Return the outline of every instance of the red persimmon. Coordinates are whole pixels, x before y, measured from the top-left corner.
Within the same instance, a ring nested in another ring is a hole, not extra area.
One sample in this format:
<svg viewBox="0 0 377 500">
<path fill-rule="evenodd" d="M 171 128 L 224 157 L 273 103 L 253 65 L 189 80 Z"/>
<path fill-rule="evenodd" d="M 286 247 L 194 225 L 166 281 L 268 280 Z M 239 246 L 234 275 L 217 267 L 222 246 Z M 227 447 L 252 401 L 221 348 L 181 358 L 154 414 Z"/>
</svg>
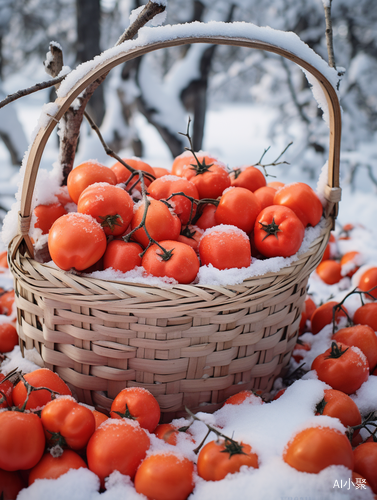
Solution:
<svg viewBox="0 0 377 500">
<path fill-rule="evenodd" d="M 141 185 L 140 181 L 138 182 L 139 175 L 138 174 L 131 179 L 132 172 L 119 162 L 116 162 L 111 168 L 112 172 L 115 174 L 117 181 L 116 183 L 126 183 L 128 190 L 134 185 L 136 190 L 141 191 Z M 133 169 L 136 171 L 142 171 L 152 175 L 155 178 L 155 173 L 153 168 L 150 165 L 138 158 L 134 157 L 135 158 L 125 158 L 122 160 Z M 145 186 L 149 186 L 153 179 L 144 176 L 144 180 Z"/>
<path fill-rule="evenodd" d="M 4 251 L 0 253 L 0 268 L 6 268 L 10 267 L 8 266 L 7 257 L 7 251 Z M 0 269 L 0 272 L 4 272 L 2 271 L 4 270 Z"/>
<path fill-rule="evenodd" d="M 223 224 L 236 226 L 248 234 L 252 231 L 257 217 L 261 210 L 261 206 L 260 203 L 254 194 L 248 189 L 241 187 L 234 187 L 225 191 L 222 195 L 216 210 L 215 215 L 216 225 Z"/>
<path fill-rule="evenodd" d="M 184 243 L 177 241 L 167 240 L 159 241 L 159 245 L 153 244 L 144 254 L 141 265 L 151 276 L 174 278 L 179 284 L 188 284 L 193 282 L 199 270 L 200 265 L 198 257 L 194 249 L 190 246 Z"/>
<path fill-rule="evenodd" d="M 273 187 L 265 186 L 254 191 L 254 195 L 256 196 L 259 201 L 261 205 L 261 210 L 262 210 L 268 206 L 269 206 L 273 205 L 273 202 L 276 191 Z"/>
<path fill-rule="evenodd" d="M 199 199 L 203 199 L 208 198 L 215 199 L 222 195 L 223 191 L 230 186 L 230 179 L 229 174 L 225 165 L 218 161 L 211 162 L 210 164 L 207 163 L 203 161 L 198 164 L 193 163 L 194 166 L 185 166 L 182 172 L 182 176 L 191 181 L 196 186 L 199 195 Z"/>
<path fill-rule="evenodd" d="M 0 468 L 9 471 L 25 470 L 34 467 L 39 461 L 44 453 L 45 445 L 45 437 L 43 427 L 40 419 L 36 414 L 13 411 L 4 411 L 0 413 Z"/>
<path fill-rule="evenodd" d="M 197 463 L 197 471 L 199 476 L 208 481 L 217 481 L 223 479 L 228 474 L 232 474 L 239 471 L 242 466 L 258 468 L 258 455 L 252 451 L 251 446 L 242 442 L 238 443 L 228 440 L 220 439 L 217 441 L 211 441 L 204 446 L 199 453 Z"/>
<path fill-rule="evenodd" d="M 160 178 L 166 175 L 170 175 L 172 173 L 166 168 L 162 167 L 158 167 L 152 166 L 156 179 L 159 178 Z"/>
<path fill-rule="evenodd" d="M 176 157 L 173 162 L 171 172 L 174 175 L 178 176 L 182 176 L 185 167 L 196 167 L 197 163 L 193 154 L 189 151 L 185 151 Z M 208 165 L 219 160 L 218 159 L 204 152 L 200 151 L 195 153 L 196 156 L 200 162 L 204 162 Z"/>
<path fill-rule="evenodd" d="M 109 418 L 108 416 L 101 412 L 96 410 L 92 410 L 94 418 L 95 418 L 95 429 L 96 429 L 104 422 Z"/>
<path fill-rule="evenodd" d="M 377 299 L 377 267 L 371 267 L 364 272 L 360 277 L 358 285 L 359 289 L 365 292 L 369 291 L 370 295 L 375 299 Z"/>
<path fill-rule="evenodd" d="M 303 351 L 310 351 L 311 347 L 311 345 L 305 342 L 301 341 L 297 342 L 295 346 L 292 354 L 292 358 L 298 363 L 303 359 Z"/>
<path fill-rule="evenodd" d="M 118 470 L 121 474 L 128 475 L 133 479 L 137 469 L 144 458 L 150 446 L 150 440 L 146 431 L 136 422 L 124 419 L 115 419 L 111 418 L 98 427 L 90 439 L 87 448 L 87 456 L 88 468 L 100 478 L 101 486 L 104 487 L 104 481 L 113 471 Z"/>
<path fill-rule="evenodd" d="M 324 283 L 331 285 L 337 283 L 342 279 L 341 268 L 341 264 L 334 260 L 323 260 L 317 267 L 316 272 L 321 279 Z"/>
<path fill-rule="evenodd" d="M 34 227 L 42 230 L 42 234 L 48 234 L 49 231 L 52 225 L 58 218 L 67 213 L 66 209 L 64 207 L 61 203 L 53 203 L 55 204 L 43 205 L 38 205 L 34 210 L 34 214 L 36 218 L 36 222 L 34 223 Z"/>
<path fill-rule="evenodd" d="M 73 268 L 80 271 L 88 268 L 97 262 L 103 255 L 106 249 L 107 242 L 105 233 L 99 223 L 92 217 L 86 214 L 70 213 L 59 218 L 53 225 L 49 233 L 48 242 L 48 246 L 51 257 L 55 264 L 63 270 L 68 271 Z"/>
<path fill-rule="evenodd" d="M 278 190 L 274 198 L 274 204 L 281 205 L 289 208 L 294 211 L 297 216 L 305 227 L 309 225 L 314 226 L 320 221 L 323 210 L 322 204 L 318 196 L 310 186 L 301 182 L 298 182 L 286 185 Z"/>
<path fill-rule="evenodd" d="M 342 465 L 352 470 L 354 462 L 351 445 L 346 435 L 336 429 L 325 427 L 311 427 L 305 429 L 294 436 L 287 445 L 283 454 L 283 460 L 289 465 L 297 470 L 302 472 L 317 473 L 326 468 L 333 465 Z"/>
<path fill-rule="evenodd" d="M 246 401 L 253 403 L 262 404 L 263 402 L 262 398 L 250 390 L 243 390 L 228 397 L 224 403 L 224 405 L 230 404 L 233 405 L 237 405 L 241 404 Z"/>
<path fill-rule="evenodd" d="M 171 198 L 167 201 L 172 204 L 174 211 L 178 216 L 182 224 L 183 225 L 188 224 L 190 220 L 195 215 L 196 207 L 190 199 L 185 196 L 193 198 L 197 200 L 199 197 L 198 191 L 195 185 L 187 179 L 171 175 L 167 175 L 152 182 L 148 188 L 148 192 L 151 197 L 158 200 Z M 175 193 L 183 193 L 187 196 L 179 195 L 176 195 L 169 197 Z"/>
<path fill-rule="evenodd" d="M 12 351 L 15 346 L 18 345 L 19 340 L 16 328 L 10 323 L 0 323 L 0 353 L 6 353 Z"/>
<path fill-rule="evenodd" d="M 56 479 L 58 478 L 72 469 L 78 469 L 83 468 L 87 469 L 87 466 L 84 460 L 75 452 L 69 449 L 65 449 L 60 456 L 54 456 L 49 452 L 45 453 L 37 464 L 31 470 L 29 474 L 28 485 L 32 485 L 37 479 Z"/>
<path fill-rule="evenodd" d="M 251 252 L 250 241 L 245 232 L 234 226 L 220 225 L 206 230 L 199 244 L 199 253 L 202 265 L 211 265 L 219 270 L 234 268 L 241 268 L 250 266 L 251 262 Z"/>
<path fill-rule="evenodd" d="M 251 191 L 254 192 L 258 189 L 266 186 L 267 184 L 266 179 L 263 173 L 257 168 L 253 166 L 249 166 L 245 168 L 239 168 L 235 169 L 230 173 L 231 185 L 237 187 L 242 187 Z"/>
<path fill-rule="evenodd" d="M 73 398 L 67 397 L 60 397 L 51 401 L 45 405 L 41 413 L 41 420 L 46 433 L 47 440 L 53 445 L 58 444 L 61 446 L 67 446 L 74 450 L 80 450 L 84 448 L 95 430 L 95 419 L 93 413 L 89 408 L 79 404 Z"/>
<path fill-rule="evenodd" d="M 145 227 L 138 228 L 133 234 L 133 238 L 145 247 L 147 247 L 150 241 L 146 232 L 147 231 L 150 237 L 156 241 L 167 240 L 177 240 L 181 229 L 181 224 L 178 216 L 171 211 L 164 202 L 152 199 L 148 199 L 147 208 L 147 212 L 145 218 Z M 132 219 L 131 226 L 132 230 L 136 229 L 142 221 L 145 214 L 145 204 L 143 201 L 137 208 Z"/>
<path fill-rule="evenodd" d="M 179 236 L 177 241 L 184 243 L 190 246 L 198 253 L 199 243 L 201 238 L 204 233 L 204 230 L 195 225 L 188 225 L 181 228 L 181 232 Z"/>
<path fill-rule="evenodd" d="M 205 205 L 201 212 L 200 216 L 195 223 L 195 225 L 199 227 L 201 229 L 205 230 L 214 226 L 217 225 L 215 218 L 215 213 L 217 208 L 216 205 L 210 203 Z"/>
<path fill-rule="evenodd" d="M 192 442 L 193 440 L 191 434 L 184 428 L 179 428 L 171 423 L 167 423 L 163 424 L 159 424 L 153 432 L 158 438 L 162 440 L 171 445 L 177 445 L 177 439 L 180 434 L 184 434 L 189 437 Z"/>
<path fill-rule="evenodd" d="M 353 317 L 353 321 L 355 324 L 366 325 L 370 326 L 376 333 L 377 329 L 377 301 L 372 303 L 365 304 L 358 308 L 355 312 Z"/>
<path fill-rule="evenodd" d="M 12 313 L 15 300 L 15 293 L 13 289 L 2 293 L 0 293 L 0 308 L 1 314 L 6 314 L 4 315 L 10 316 Z"/>
<path fill-rule="evenodd" d="M 9 380 L 3 380 L 5 379 L 5 375 L 0 373 L 0 408 L 7 408 L 12 406 L 13 404 L 12 391 L 13 393 L 13 385 L 11 381 Z"/>
<path fill-rule="evenodd" d="M 334 389 L 344 392 L 346 394 L 352 394 L 358 390 L 361 386 L 369 377 L 369 366 L 366 356 L 357 348 L 352 346 L 350 347 L 339 342 L 332 342 L 331 347 L 315 358 L 312 364 L 311 369 L 317 372 L 318 379 L 328 384 Z"/>
<path fill-rule="evenodd" d="M 377 494 L 377 476 L 376 472 L 377 468 L 377 442 L 370 442 L 364 443 L 356 447 L 353 453 L 354 455 L 354 471 L 362 475 L 367 481 L 375 494 Z"/>
<path fill-rule="evenodd" d="M 341 391 L 333 389 L 325 389 L 323 399 L 316 405 L 316 415 L 326 415 L 334 418 L 338 418 L 343 425 L 347 428 L 349 426 L 358 426 L 361 422 L 361 414 L 356 404 L 348 395 Z"/>
<path fill-rule="evenodd" d="M 140 255 L 143 250 L 140 244 L 133 242 L 126 242 L 122 240 L 113 240 L 108 243 L 106 250 L 103 257 L 103 269 L 112 268 L 117 271 L 120 271 L 124 273 L 129 271 L 141 265 L 141 259 Z"/>
<path fill-rule="evenodd" d="M 332 323 L 334 315 L 334 307 L 338 305 L 336 301 L 329 301 L 316 308 L 311 317 L 311 331 L 314 335 L 318 333 L 327 325 Z M 335 309 L 335 322 L 338 323 L 341 317 L 346 317 L 347 309 L 342 305 L 342 309 Z"/>
<path fill-rule="evenodd" d="M 24 375 L 25 380 L 33 387 L 45 387 L 61 395 L 67 395 L 72 396 L 71 390 L 58 374 L 46 368 L 41 368 Z M 28 401 L 25 409 L 32 410 L 38 409 L 46 405 L 51 399 L 51 392 L 47 390 L 38 390 L 32 392 L 29 396 Z M 21 408 L 25 401 L 27 396 L 27 391 L 24 383 L 21 381 L 14 387 L 12 395 L 14 404 Z"/>
<path fill-rule="evenodd" d="M 342 268 L 342 275 L 345 276 L 352 277 L 360 267 L 362 257 L 359 251 L 351 251 L 346 253 L 341 257 L 340 264 Z"/>
<path fill-rule="evenodd" d="M 254 242 L 257 249 L 261 254 L 268 258 L 278 256 L 287 257 L 296 253 L 299 249 L 302 243 L 305 232 L 304 226 L 299 219 L 291 209 L 283 206 L 272 205 L 261 211 L 256 220 L 254 228 Z"/>
<path fill-rule="evenodd" d="M 160 419 L 160 408 L 156 399 L 147 389 L 140 387 L 130 387 L 124 389 L 116 396 L 111 405 L 110 416 L 117 419 L 123 418 L 128 419 L 137 420 L 141 427 L 146 429 L 152 433 L 157 426 Z"/>
<path fill-rule="evenodd" d="M 77 212 L 92 216 L 102 227 L 106 235 L 118 236 L 124 233 L 128 227 L 133 216 L 133 208 L 134 204 L 131 197 L 126 191 L 119 187 L 106 183 L 95 183 L 85 189 L 80 195 L 77 206 Z"/>
<path fill-rule="evenodd" d="M 80 195 L 85 188 L 92 184 L 99 182 L 106 182 L 113 185 L 117 184 L 117 178 L 113 171 L 109 168 L 95 161 L 90 160 L 81 164 L 73 169 L 69 174 L 67 180 L 67 184 L 69 195 L 73 202 L 77 204 Z"/>
<path fill-rule="evenodd" d="M 0 469 L 0 498 L 4 500 L 16 500 L 18 494 L 26 485 L 19 471 L 7 471 Z"/>
<path fill-rule="evenodd" d="M 363 352 L 367 359 L 371 371 L 373 371 L 377 364 L 377 337 L 375 332 L 369 325 L 355 325 L 355 326 L 344 328 L 337 331 L 332 338 L 335 341 L 351 346 L 356 346 Z"/>
<path fill-rule="evenodd" d="M 156 453 L 145 458 L 136 472 L 134 482 L 136 491 L 144 495 L 150 500 L 186 500 L 194 488 L 194 463 L 187 458 L 178 456 L 172 453 Z"/>
</svg>

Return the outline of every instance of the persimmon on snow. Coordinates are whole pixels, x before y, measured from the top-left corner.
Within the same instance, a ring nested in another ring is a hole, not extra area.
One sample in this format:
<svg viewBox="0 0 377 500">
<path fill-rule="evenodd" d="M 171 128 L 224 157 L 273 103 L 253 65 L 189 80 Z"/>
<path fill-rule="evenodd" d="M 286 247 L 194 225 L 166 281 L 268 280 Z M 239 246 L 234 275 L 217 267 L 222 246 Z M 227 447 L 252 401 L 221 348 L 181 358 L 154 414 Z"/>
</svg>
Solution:
<svg viewBox="0 0 377 500">
<path fill-rule="evenodd" d="M 377 267 L 371 267 L 364 272 L 360 277 L 358 285 L 359 289 L 365 292 L 369 292 L 370 295 L 375 299 L 377 299 Z"/>
<path fill-rule="evenodd" d="M 342 465 L 351 470 L 353 469 L 354 460 L 351 445 L 346 435 L 335 429 L 327 427 L 309 427 L 297 433 L 288 443 L 283 454 L 283 459 L 286 463 L 300 472 L 317 473 L 326 468 L 333 465 Z"/>
<path fill-rule="evenodd" d="M 377 366 L 377 337 L 375 332 L 369 325 L 356 325 L 349 327 L 340 329 L 333 335 L 332 340 L 346 344 L 346 345 L 358 347 L 365 355 L 368 360 L 371 372 Z"/>
<path fill-rule="evenodd" d="M 15 346 L 18 345 L 19 338 L 18 337 L 17 331 L 13 324 L 4 322 L 0 324 L 0 353 L 6 353 L 12 351 Z M 1 391 L 1 385 L 0 388 Z"/>
<path fill-rule="evenodd" d="M 368 381 L 369 373 L 369 365 L 366 357 L 359 348 L 333 341 L 330 348 L 315 358 L 310 368 L 317 372 L 318 379 L 328 384 L 334 389 L 339 390 L 347 394 L 352 394 L 358 390 L 364 382 Z"/>
<path fill-rule="evenodd" d="M 323 282 L 329 285 L 335 284 L 339 282 L 343 277 L 341 273 L 341 265 L 338 261 L 328 259 L 323 261 L 317 266 L 316 271 L 317 275 L 320 277 Z"/>
<path fill-rule="evenodd" d="M 310 319 L 311 321 L 311 331 L 314 335 L 318 333 L 327 325 L 332 323 L 335 317 L 335 323 L 338 323 L 341 317 L 346 317 L 347 310 L 343 305 L 341 309 L 333 309 L 339 304 L 335 301 L 330 301 L 321 305 L 315 309 Z"/>
<path fill-rule="evenodd" d="M 251 446 L 242 442 L 238 443 L 232 440 L 226 439 L 220 439 L 217 441 L 210 441 L 200 450 L 197 462 L 197 470 L 200 477 L 208 481 L 217 481 L 223 479 L 227 474 L 231 474 L 239 471 L 242 466 L 257 468 L 259 467 L 258 460 L 258 455 L 254 453 Z"/>
</svg>

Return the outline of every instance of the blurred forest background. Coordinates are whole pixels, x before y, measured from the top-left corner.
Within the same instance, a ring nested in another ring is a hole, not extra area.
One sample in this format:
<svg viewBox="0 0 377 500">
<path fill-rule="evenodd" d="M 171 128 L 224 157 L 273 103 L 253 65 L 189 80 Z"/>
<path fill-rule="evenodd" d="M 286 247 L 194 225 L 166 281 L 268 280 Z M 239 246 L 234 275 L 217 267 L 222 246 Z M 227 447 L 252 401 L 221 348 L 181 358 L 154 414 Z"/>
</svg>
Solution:
<svg viewBox="0 0 377 500">
<path fill-rule="evenodd" d="M 202 149 L 207 109 L 219 102 L 268 105 L 278 111 L 268 131 L 272 142 L 277 135 L 287 143 L 294 137 L 295 143 L 290 150 L 291 158 L 311 179 L 318 178 L 320 167 L 327 158 L 328 131 L 304 75 L 299 68 L 276 55 L 240 48 L 199 44 L 155 52 L 112 71 L 90 100 L 88 110 L 100 127 L 107 143 L 117 152 L 129 147 L 135 156 L 143 156 L 145 147 L 134 117 L 141 114 L 154 126 L 169 149 L 172 158 L 183 151 L 187 140 L 177 133 L 186 130 L 188 113 L 193 119 L 193 140 L 196 151 Z M 50 78 L 44 71 L 43 63 L 51 41 L 59 42 L 63 50 L 64 64 L 73 68 L 114 45 L 130 22 L 130 13 L 143 4 L 137 0 L 0 0 L 0 99 L 19 89 Z M 343 181 L 356 186 L 360 172 L 373 185 L 377 186 L 377 34 L 377 0 L 332 0 L 335 63 L 339 72 L 344 74 L 339 87 L 343 116 L 342 162 Z M 326 44 L 324 6 L 320 0 L 180 0 L 168 0 L 165 25 L 195 21 L 244 21 L 281 30 L 292 31 L 324 58 L 328 59 Z M 0 137 L 15 168 L 19 166 L 28 145 L 25 125 L 19 117 L 19 101 L 0 109 Z M 47 91 L 49 100 L 55 100 L 55 88 Z M 90 129 L 83 125 L 81 136 L 92 134 Z"/>
</svg>

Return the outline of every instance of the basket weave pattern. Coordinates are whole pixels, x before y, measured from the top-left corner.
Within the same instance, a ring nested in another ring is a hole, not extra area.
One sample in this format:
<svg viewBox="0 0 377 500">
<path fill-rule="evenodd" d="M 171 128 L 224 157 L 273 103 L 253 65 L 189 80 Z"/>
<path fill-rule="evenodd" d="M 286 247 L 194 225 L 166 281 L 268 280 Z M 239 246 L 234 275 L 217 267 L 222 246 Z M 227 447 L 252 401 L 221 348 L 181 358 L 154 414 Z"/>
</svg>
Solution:
<svg viewBox="0 0 377 500">
<path fill-rule="evenodd" d="M 196 412 L 205 405 L 206 411 L 215 411 L 229 395 L 245 388 L 269 392 L 275 378 L 287 364 L 296 341 L 302 307 L 305 299 L 308 277 L 318 264 L 328 240 L 331 222 L 311 245 L 309 250 L 292 265 L 279 271 L 244 281 L 241 285 L 222 287 L 185 285 L 162 288 L 85 278 L 63 272 L 20 255 L 12 263 L 12 271 L 15 277 L 20 339 L 26 349 L 37 348 L 47 367 L 54 370 L 67 382 L 73 386 L 79 399 L 86 403 L 109 408 L 114 397 L 124 387 L 143 386 L 155 395 L 167 419 L 180 415 L 185 405 Z"/>
<path fill-rule="evenodd" d="M 250 36 L 236 37 L 216 35 L 211 32 L 194 37 L 185 34 L 148 44 L 126 49 L 101 62 L 78 80 L 65 96 L 56 100 L 57 111 L 44 127 L 39 130 L 29 151 L 22 190 L 18 233 L 9 246 L 9 266 L 14 276 L 21 350 L 36 348 L 47 367 L 57 372 L 74 390 L 80 401 L 109 409 L 114 397 L 125 387 L 142 386 L 150 390 L 158 400 L 163 414 L 162 422 L 183 415 L 185 406 L 193 410 L 215 411 L 228 396 L 245 389 L 255 389 L 263 393 L 270 391 L 274 380 L 288 363 L 296 341 L 309 276 L 321 260 L 337 213 L 337 203 L 340 199 L 339 172 L 341 117 L 339 102 L 335 89 L 321 71 L 296 53 L 257 38 L 252 29 Z M 211 43 L 240 46 L 270 51 L 295 62 L 313 76 L 322 89 L 327 100 L 330 130 L 329 141 L 328 176 L 324 195 L 327 201 L 325 212 L 327 224 L 322 227 L 321 234 L 295 263 L 277 272 L 245 280 L 241 285 L 227 286 L 180 285 L 165 288 L 88 278 L 65 272 L 34 260 L 34 250 L 29 234 L 33 195 L 39 165 L 48 138 L 75 98 L 90 84 L 120 64 L 155 50 L 191 43 Z"/>
</svg>

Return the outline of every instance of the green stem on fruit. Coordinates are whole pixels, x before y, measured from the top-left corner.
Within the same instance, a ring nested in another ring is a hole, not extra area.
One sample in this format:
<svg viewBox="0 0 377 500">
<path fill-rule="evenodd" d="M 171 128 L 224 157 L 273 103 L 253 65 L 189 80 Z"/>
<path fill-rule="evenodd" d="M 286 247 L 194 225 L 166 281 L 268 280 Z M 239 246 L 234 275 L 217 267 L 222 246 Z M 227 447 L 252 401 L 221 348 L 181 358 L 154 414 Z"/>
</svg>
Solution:
<svg viewBox="0 0 377 500">
<path fill-rule="evenodd" d="M 377 443 L 377 411 L 372 411 L 366 416 L 360 424 L 353 426 L 348 426 L 347 430 L 347 434 L 350 442 L 352 443 L 353 435 L 356 430 L 364 429 L 373 437 L 373 441 Z M 368 426 L 373 426 L 375 430 L 370 430 Z"/>
<path fill-rule="evenodd" d="M 336 312 L 341 310 L 346 315 L 347 319 L 347 326 L 353 326 L 353 323 L 347 311 L 343 306 L 347 298 L 354 294 L 359 295 L 363 307 L 365 305 L 363 297 L 365 295 L 372 299 L 372 300 L 376 300 L 374 296 L 371 292 L 377 289 L 377 285 L 367 291 L 362 291 L 357 289 L 356 287 L 344 296 L 344 298 L 337 304 L 333 307 L 332 324 L 333 325 L 332 330 L 333 335 L 336 330 Z"/>
<path fill-rule="evenodd" d="M 156 244 L 162 251 L 163 259 L 168 261 L 172 256 L 172 250 L 168 251 L 155 240 L 151 236 L 148 231 L 146 225 L 146 220 L 148 208 L 150 205 L 150 201 L 147 195 L 144 179 L 142 171 L 137 171 L 141 185 L 142 189 L 142 196 L 144 204 L 144 210 L 142 219 L 138 226 L 137 226 L 132 230 L 125 236 L 123 238 L 124 241 L 129 242 L 133 234 L 139 229 L 143 228 L 149 240 L 147 247 L 138 255 L 142 258 L 147 250 L 149 249 L 152 244 Z"/>
<path fill-rule="evenodd" d="M 205 436 L 199 445 L 193 450 L 195 454 L 198 454 L 205 442 L 210 433 L 213 432 L 219 437 L 224 438 L 225 442 L 224 444 L 225 448 L 224 452 L 228 452 L 231 456 L 235 454 L 245 454 L 242 450 L 242 445 L 238 442 L 220 432 L 219 430 L 207 423 L 202 420 L 194 414 L 186 407 L 185 408 L 186 412 L 189 414 L 192 419 L 204 423 L 207 427 L 208 430 Z"/>
<path fill-rule="evenodd" d="M 189 129 L 191 121 L 191 117 L 189 117 L 188 122 L 187 129 L 186 133 L 178 132 L 179 134 L 184 136 L 188 139 L 190 146 L 189 148 L 185 147 L 185 150 L 191 152 L 195 158 L 196 164 L 190 164 L 191 168 L 191 170 L 195 170 L 196 171 L 196 175 L 198 175 L 206 173 L 213 164 L 213 163 L 207 165 L 204 157 L 202 162 L 198 159 L 194 150 L 192 141 L 191 137 L 189 133 Z"/>
<path fill-rule="evenodd" d="M 270 174 L 266 171 L 266 167 L 271 166 L 276 166 L 282 164 L 288 164 L 289 166 L 289 162 L 285 161 L 283 161 L 279 162 L 279 160 L 288 149 L 293 143 L 293 141 L 291 141 L 284 149 L 274 161 L 268 164 L 263 164 L 261 163 L 265 155 L 269 150 L 270 146 L 266 149 L 264 151 L 259 160 L 254 166 L 259 166 L 263 169 L 265 177 L 277 177 Z"/>
<path fill-rule="evenodd" d="M 331 344 L 331 350 L 329 355 L 324 358 L 327 359 L 337 359 L 346 353 L 345 352 L 349 349 L 348 345 L 343 351 L 342 348 L 342 347 L 337 344 L 337 343 L 333 341 Z"/>
</svg>

